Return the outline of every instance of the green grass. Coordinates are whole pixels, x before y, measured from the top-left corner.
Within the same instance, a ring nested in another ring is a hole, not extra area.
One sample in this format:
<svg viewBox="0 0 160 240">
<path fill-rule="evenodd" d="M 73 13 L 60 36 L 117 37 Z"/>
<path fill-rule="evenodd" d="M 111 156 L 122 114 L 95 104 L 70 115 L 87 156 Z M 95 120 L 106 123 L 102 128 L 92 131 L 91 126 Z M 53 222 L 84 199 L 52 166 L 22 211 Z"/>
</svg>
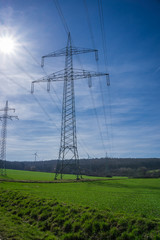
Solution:
<svg viewBox="0 0 160 240">
<path fill-rule="evenodd" d="M 60 201 L 76 205 L 90 206 L 99 210 L 104 210 L 109 209 L 115 213 L 123 213 L 133 215 L 139 215 L 148 217 L 153 218 L 160 218 L 160 179 L 125 179 L 115 179 L 107 181 L 84 182 L 72 183 L 63 183 L 59 184 L 53 183 L 12 183 L 6 182 L 0 183 L 0 185 L 3 189 L 14 190 L 20 190 L 18 191 L 29 193 L 36 196 L 46 198 L 56 198 Z M 39 179 L 39 173 L 35 172 L 28 172 L 32 174 L 31 178 L 35 175 L 35 179 Z M 22 174 L 27 172 L 19 171 L 13 172 L 19 174 L 19 179 L 22 178 Z M 52 175 L 45 173 L 43 176 L 52 176 Z M 24 180 L 29 176 L 24 174 Z M 43 177 L 43 180 L 48 178 Z"/>
<path fill-rule="evenodd" d="M 52 240 L 58 239 L 63 240 L 86 240 L 90 239 L 95 240 L 113 239 L 118 240 L 140 240 L 147 239 L 160 240 L 160 179 L 139 179 L 117 178 L 108 179 L 103 178 L 99 178 L 99 180 L 87 182 L 46 183 L 10 182 L 4 181 L 0 181 L 0 236 L 2 239 L 17 240 L 37 239 Z M 24 171 L 8 170 L 8 175 L 3 179 L 43 181 L 52 181 L 55 175 L 50 173 L 30 172 Z M 64 179 L 75 179 L 75 175 L 66 175 Z M 91 179 L 95 179 L 93 176 Z"/>
<path fill-rule="evenodd" d="M 152 220 L 140 217 L 136 217 L 134 216 L 130 217 L 123 215 L 116 215 L 109 211 L 110 210 L 101 212 L 89 207 L 80 207 L 62 203 L 54 199 L 45 199 L 14 191 L 8 191 L 0 190 L 0 234 L 3 239 L 16 240 L 25 240 L 29 239 L 38 240 L 87 240 L 127 240 L 143 240 L 145 239 L 156 240 L 160 239 L 160 220 Z"/>
<path fill-rule="evenodd" d="M 7 210 L 1 207 L 0 208 L 0 239 L 15 240 L 28 240 L 28 239 L 32 240 L 36 240 L 47 239 L 47 237 L 48 237 L 46 233 L 40 231 L 37 227 L 33 226 L 26 222 L 23 222 L 22 219 L 14 214 L 10 214 L 12 213 L 5 211 Z"/>
<path fill-rule="evenodd" d="M 6 179 L 19 180 L 23 180 L 40 181 L 54 181 L 55 174 L 54 173 L 38 172 L 30 171 L 26 171 L 14 170 L 8 169 L 7 172 L 7 176 L 0 176 L 0 179 Z M 69 174 L 64 174 L 63 177 L 63 179 L 74 179 L 76 178 L 75 175 Z M 88 179 L 94 179 L 98 177 L 84 176 L 83 177 L 83 178 Z M 101 177 L 100 177 L 99 179 L 106 179 Z"/>
</svg>

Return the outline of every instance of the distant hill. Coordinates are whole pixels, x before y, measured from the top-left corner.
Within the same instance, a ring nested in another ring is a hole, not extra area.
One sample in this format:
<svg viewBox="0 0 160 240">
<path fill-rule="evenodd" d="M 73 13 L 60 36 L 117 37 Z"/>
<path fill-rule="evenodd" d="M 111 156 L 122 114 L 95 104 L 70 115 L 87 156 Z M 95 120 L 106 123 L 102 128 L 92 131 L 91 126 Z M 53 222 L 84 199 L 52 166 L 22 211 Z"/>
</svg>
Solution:
<svg viewBox="0 0 160 240">
<path fill-rule="evenodd" d="M 100 176 L 134 176 L 138 177 L 142 176 L 149 177 L 159 177 L 160 175 L 160 158 L 95 158 L 93 159 L 79 159 L 80 163 L 81 173 L 85 175 Z M 23 162 L 13 161 L 15 162 L 7 161 L 6 164 L 6 168 L 10 169 L 23 170 L 37 171 L 50 172 L 55 172 L 56 168 L 57 160 L 46 160 L 44 161 L 39 161 L 35 162 L 27 161 Z M 73 173 L 74 175 L 74 169 L 71 167 L 73 166 L 69 166 L 65 169 L 65 173 Z"/>
</svg>

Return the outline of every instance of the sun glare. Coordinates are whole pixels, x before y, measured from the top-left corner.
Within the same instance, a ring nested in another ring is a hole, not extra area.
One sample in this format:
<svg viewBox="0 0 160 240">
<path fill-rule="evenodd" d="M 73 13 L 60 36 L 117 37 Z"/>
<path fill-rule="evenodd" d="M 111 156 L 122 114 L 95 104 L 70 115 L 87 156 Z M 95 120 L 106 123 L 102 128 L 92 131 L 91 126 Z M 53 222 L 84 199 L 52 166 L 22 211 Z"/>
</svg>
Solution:
<svg viewBox="0 0 160 240">
<path fill-rule="evenodd" d="M 4 53 L 5 54 L 10 54 L 14 53 L 15 47 L 16 43 L 15 45 L 15 40 L 11 37 L 0 37 L 0 51 Z"/>
</svg>

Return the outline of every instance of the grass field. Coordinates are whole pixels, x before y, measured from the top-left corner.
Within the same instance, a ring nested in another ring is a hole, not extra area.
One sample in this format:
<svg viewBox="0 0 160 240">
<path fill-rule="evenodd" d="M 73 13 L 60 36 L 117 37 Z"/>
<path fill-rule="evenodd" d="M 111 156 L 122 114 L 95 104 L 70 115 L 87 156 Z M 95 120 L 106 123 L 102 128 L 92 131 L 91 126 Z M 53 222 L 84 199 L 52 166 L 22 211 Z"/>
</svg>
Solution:
<svg viewBox="0 0 160 240">
<path fill-rule="evenodd" d="M 100 181 L 90 182 L 64 183 L 59 184 L 53 183 L 22 183 L 6 182 L 0 183 L 0 188 L 8 190 L 17 190 L 22 192 L 29 193 L 38 197 L 49 199 L 55 198 L 60 201 L 70 204 L 88 206 L 101 210 L 105 210 L 109 209 L 115 213 L 123 213 L 131 215 L 138 215 L 145 216 L 151 218 L 160 218 L 160 179 L 130 179 L 124 178 L 120 179 L 112 178 L 114 179 L 106 180 L 100 179 Z M 8 178 L 16 179 L 39 180 L 49 180 L 53 179 L 53 174 L 47 173 L 28 172 L 24 171 L 8 170 Z M 69 175 L 70 178 L 74 176 Z"/>
<path fill-rule="evenodd" d="M 26 171 L 12 170 L 8 169 L 7 171 L 7 175 L 6 177 L 2 176 L 0 176 L 0 179 L 8 179 L 19 180 L 23 180 L 40 181 L 54 181 L 55 174 L 54 173 L 38 172 L 30 171 Z M 64 176 L 63 174 L 63 179 L 75 179 L 75 175 L 69 174 L 65 174 Z M 83 178 L 92 179 L 94 179 L 98 177 L 86 176 L 83 175 Z M 98 179 L 106 179 L 102 177 L 101 177 Z"/>
<path fill-rule="evenodd" d="M 7 177 L 1 177 L 0 186 L 0 238 L 10 240 L 90 240 L 160 240 L 160 179 L 139 179 L 117 178 L 98 178 L 90 177 L 90 181 L 71 181 L 76 177 L 72 175 L 64 175 L 65 179 L 70 179 L 69 182 L 53 183 L 44 181 L 54 181 L 54 174 L 49 173 L 29 172 L 25 171 L 7 170 Z M 27 180 L 24 182 L 17 182 L 14 180 Z M 28 182 L 26 181 L 35 181 L 34 183 Z M 84 178 L 88 178 L 86 175 Z"/>
</svg>

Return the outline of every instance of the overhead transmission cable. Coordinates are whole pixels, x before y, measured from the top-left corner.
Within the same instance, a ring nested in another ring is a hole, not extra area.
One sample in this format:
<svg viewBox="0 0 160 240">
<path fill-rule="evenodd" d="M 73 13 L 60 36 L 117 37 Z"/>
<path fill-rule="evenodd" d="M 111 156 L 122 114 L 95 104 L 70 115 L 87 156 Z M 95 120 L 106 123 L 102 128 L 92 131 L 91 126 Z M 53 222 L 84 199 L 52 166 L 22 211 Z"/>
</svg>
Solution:
<svg viewBox="0 0 160 240">
<path fill-rule="evenodd" d="M 86 1 L 87 0 L 83 0 L 84 6 L 86 11 L 87 21 L 88 25 L 91 38 L 93 48 L 96 49 L 95 40 L 94 42 L 94 37 L 92 29 L 92 26 L 90 20 L 88 8 Z"/>
<path fill-rule="evenodd" d="M 21 45 L 28 54 L 36 64 L 39 68 L 40 67 L 40 63 L 38 61 L 29 50 L 27 47 L 22 44 Z M 51 86 L 59 102 L 60 102 L 60 98 L 59 98 L 55 89 L 52 84 L 51 82 Z M 46 76 L 47 74 L 47 73 L 44 68 L 40 68 L 43 72 Z M 48 92 L 50 96 L 52 95 L 50 94 L 52 93 Z"/>
<path fill-rule="evenodd" d="M 92 88 L 90 88 L 90 92 L 93 105 L 95 114 L 96 115 L 97 123 L 100 130 L 100 126 L 100 125 L 97 111 L 95 105 L 95 103 L 93 95 Z M 102 132 L 100 131 L 100 135 L 102 143 L 102 145 L 104 150 L 106 153 L 105 149 L 106 151 L 106 148 L 104 144 Z"/>
<path fill-rule="evenodd" d="M 68 37 L 68 33 L 70 32 L 66 21 L 64 17 L 63 13 L 59 4 L 58 0 L 53 0 L 54 2 L 60 17 L 65 30 Z"/>
<path fill-rule="evenodd" d="M 100 26 L 102 38 L 102 42 L 103 50 L 104 60 L 106 71 L 107 71 L 108 62 L 107 55 L 107 50 L 106 37 L 104 23 L 104 16 L 103 11 L 102 0 L 97 0 L 98 2 L 98 9 L 100 22 Z M 112 124 L 113 126 L 112 121 L 112 104 L 111 97 L 110 88 L 108 88 L 108 93 L 109 99 L 108 104 L 109 102 L 109 111 L 110 117 L 111 123 L 110 121 L 111 127 L 111 150 L 113 153 L 113 129 Z M 110 85 L 110 82 L 109 83 Z"/>
<path fill-rule="evenodd" d="M 31 53 L 23 44 L 22 46 L 32 59 L 34 60 L 38 67 L 40 67 L 40 65 L 37 60 Z M 59 111 L 60 111 L 60 109 L 57 103 L 53 98 L 50 92 L 51 91 L 48 91 L 49 97 L 50 97 L 52 102 L 55 104 Z M 60 98 L 59 98 L 55 89 L 52 84 L 51 86 L 52 88 L 59 102 L 60 102 Z M 47 74 L 44 68 L 40 68 L 43 72 L 46 76 Z M 40 83 L 39 86 L 43 89 L 45 89 Z M 31 76 L 28 77 L 31 77 L 32 80 L 36 80 Z"/>
<path fill-rule="evenodd" d="M 58 131 L 59 131 L 59 129 L 56 124 L 55 124 L 53 120 L 47 112 L 43 106 L 40 102 L 35 95 L 32 95 L 33 98 L 37 103 L 40 107 L 43 112 L 48 118 L 51 122 L 52 121 Z M 7 79 L 18 86 L 23 89 L 28 93 L 31 95 L 29 90 L 25 87 L 22 85 L 18 83 L 12 78 L 7 75 L 1 71 L 0 70 L 0 74 L 1 74 Z M 18 68 L 22 70 L 20 71 L 23 71 L 26 75 L 26 71 L 24 69 L 24 72 L 22 67 L 21 69 L 21 66 L 18 65 Z M 32 80 L 33 78 L 33 77 L 27 74 L 28 78 L 30 76 Z"/>
<path fill-rule="evenodd" d="M 100 90 L 102 103 L 103 108 L 101 109 L 103 109 L 103 113 L 105 122 L 106 131 L 108 139 L 109 143 L 110 142 L 108 130 L 107 115 L 105 106 L 105 102 L 103 92 L 103 88 L 101 82 L 100 76 L 98 77 Z M 89 15 L 89 12 L 86 0 L 83 0 L 84 6 L 85 8 L 87 21 L 90 34 L 91 38 L 92 45 L 94 49 L 96 49 L 95 40 L 94 41 L 94 36 L 92 28 L 92 26 Z M 98 73 L 99 71 L 99 65 L 98 61 L 96 61 L 97 69 Z M 111 84 L 106 84 L 109 85 Z"/>
<path fill-rule="evenodd" d="M 41 109 L 44 113 L 46 116 L 47 114 L 48 119 L 53 122 L 53 120 L 46 111 L 42 104 L 40 102 L 35 95 L 32 95 L 32 96 L 36 102 L 37 102 Z M 18 83 L 13 79 L 8 76 L 2 72 L 0 72 L 4 77 L 5 75 L 5 79 L 6 77 L 7 79 L 15 84 L 20 87 L 27 91 L 29 93 L 31 92 L 25 87 Z M 26 47 L 22 44 L 20 42 L 20 44 L 24 49 L 30 56 L 38 66 L 40 66 L 37 60 L 27 48 L 28 47 Z M 16 62 L 14 62 L 14 63 L 19 70 L 26 74 L 30 79 L 35 80 L 29 73 L 25 71 L 23 67 L 22 67 Z M 59 128 L 57 128 L 56 123 L 55 125 L 59 132 Z M 43 71 L 45 71 L 44 68 Z M 55 91 L 54 88 L 53 90 Z M 57 95 L 56 92 L 55 94 Z M 42 71 L 42 68 L 41 69 Z"/>
<path fill-rule="evenodd" d="M 69 31 L 70 33 L 69 28 L 65 19 L 63 13 L 59 4 L 58 0 L 53 0 L 57 9 L 63 25 L 67 35 L 68 35 Z M 93 95 L 91 93 L 91 98 L 94 110 L 95 115 L 97 120 L 98 129 L 99 129 L 100 136 L 102 143 L 102 145 L 104 149 L 104 150 L 106 154 L 106 149 L 104 143 L 103 137 L 101 129 L 99 122 L 97 111 L 96 109 Z M 80 59 L 80 57 L 79 60 L 81 67 L 82 69 L 82 65 Z M 79 56 L 80 55 L 76 56 L 79 57 Z"/>
<path fill-rule="evenodd" d="M 98 6 L 99 14 L 100 22 L 100 26 L 102 38 L 103 49 L 104 59 L 106 69 L 107 71 L 107 50 L 106 41 L 106 37 L 104 25 L 104 19 L 103 12 L 102 1 L 100 0 L 98 0 Z"/>
<path fill-rule="evenodd" d="M 28 54 L 33 60 L 37 65 L 39 67 L 40 67 L 40 65 L 37 60 L 27 48 L 27 47 L 22 44 L 21 45 Z M 36 80 L 29 74 L 27 74 L 29 73 L 25 71 L 20 65 L 16 63 L 16 65 L 21 71 L 25 72 L 26 75 L 33 80 Z M 51 94 L 52 93 L 48 92 L 52 102 L 56 105 L 59 110 L 59 107 L 56 102 L 51 95 Z M 54 92 L 58 100 L 60 101 L 59 97 L 58 96 L 56 91 L 52 85 L 51 85 Z M 47 75 L 46 70 L 45 72 L 44 68 L 40 68 L 44 73 L 46 75 Z M 45 88 L 41 86 L 41 84 L 38 85 L 43 89 Z M 41 103 L 41 107 L 42 109 L 42 105 Z"/>
</svg>

